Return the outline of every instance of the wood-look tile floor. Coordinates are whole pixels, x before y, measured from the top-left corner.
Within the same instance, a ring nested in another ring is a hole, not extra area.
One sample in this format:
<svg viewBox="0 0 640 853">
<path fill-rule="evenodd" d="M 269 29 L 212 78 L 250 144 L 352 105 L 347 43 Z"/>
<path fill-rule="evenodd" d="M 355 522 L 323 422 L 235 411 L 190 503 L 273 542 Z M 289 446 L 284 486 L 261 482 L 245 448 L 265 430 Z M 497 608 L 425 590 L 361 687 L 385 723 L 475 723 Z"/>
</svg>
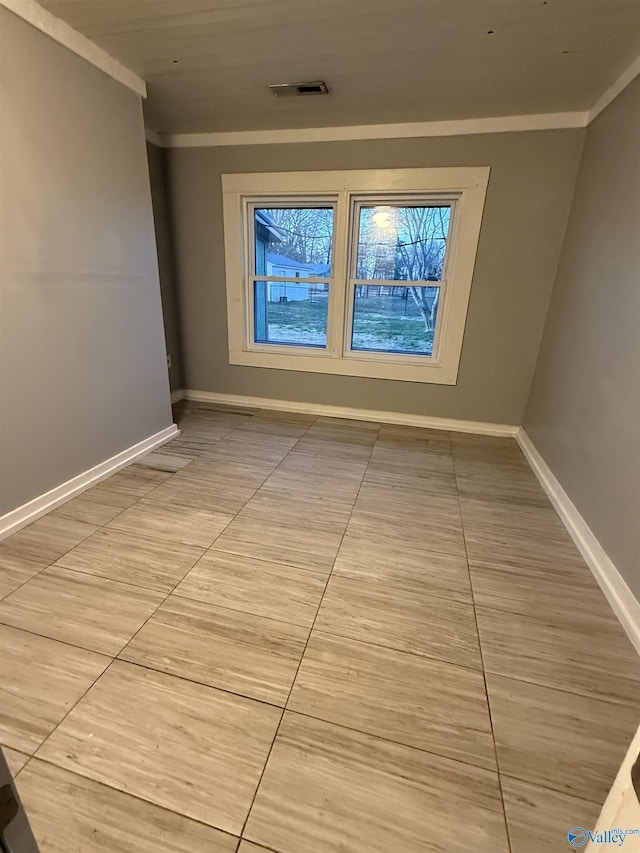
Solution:
<svg viewBox="0 0 640 853">
<path fill-rule="evenodd" d="M 184 405 L 176 409 L 181 436 L 0 543 L 0 738 L 43 853 L 172 853 L 551 853 L 567 849 L 566 830 L 575 825 L 592 826 L 639 720 L 640 667 L 636 654 L 513 440 L 280 413 Z"/>
</svg>

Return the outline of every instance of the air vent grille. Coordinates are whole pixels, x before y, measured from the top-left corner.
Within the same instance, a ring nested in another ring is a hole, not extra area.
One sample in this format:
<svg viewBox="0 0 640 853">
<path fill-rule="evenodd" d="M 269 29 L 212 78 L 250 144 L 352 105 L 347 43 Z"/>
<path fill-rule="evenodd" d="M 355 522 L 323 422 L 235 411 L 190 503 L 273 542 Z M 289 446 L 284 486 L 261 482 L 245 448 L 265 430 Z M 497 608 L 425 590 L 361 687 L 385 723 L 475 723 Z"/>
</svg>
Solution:
<svg viewBox="0 0 640 853">
<path fill-rule="evenodd" d="M 282 97 L 301 96 L 326 94 L 330 93 L 325 81 L 307 81 L 307 82 L 276 84 L 268 85 L 268 87 L 276 97 Z"/>
</svg>

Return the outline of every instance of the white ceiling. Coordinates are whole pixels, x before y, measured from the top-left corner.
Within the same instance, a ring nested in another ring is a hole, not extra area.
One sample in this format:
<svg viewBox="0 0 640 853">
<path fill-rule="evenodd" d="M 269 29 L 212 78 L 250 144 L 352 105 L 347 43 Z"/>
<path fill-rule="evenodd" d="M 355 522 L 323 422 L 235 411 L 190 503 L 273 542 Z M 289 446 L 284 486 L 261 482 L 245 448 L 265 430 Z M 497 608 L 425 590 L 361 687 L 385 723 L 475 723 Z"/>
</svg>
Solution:
<svg viewBox="0 0 640 853">
<path fill-rule="evenodd" d="M 149 125 L 164 133 L 315 127 L 422 121 L 587 110 L 640 51 L 640 0 L 312 0 L 40 0 L 41 5 L 87 36 L 148 82 L 149 100 L 145 108 Z M 332 90 L 330 96 L 277 99 L 266 89 L 268 83 L 324 79 Z"/>
</svg>

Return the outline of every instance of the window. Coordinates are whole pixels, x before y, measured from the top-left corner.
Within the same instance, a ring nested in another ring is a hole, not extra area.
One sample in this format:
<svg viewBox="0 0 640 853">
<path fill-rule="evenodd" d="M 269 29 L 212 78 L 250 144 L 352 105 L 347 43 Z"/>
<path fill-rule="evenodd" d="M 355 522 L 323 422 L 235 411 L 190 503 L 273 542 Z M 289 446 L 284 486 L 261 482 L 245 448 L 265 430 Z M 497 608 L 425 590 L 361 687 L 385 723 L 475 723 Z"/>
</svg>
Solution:
<svg viewBox="0 0 640 853">
<path fill-rule="evenodd" d="M 489 168 L 475 168 L 223 175 L 223 187 L 230 363 L 295 370 L 450 384 L 456 382 Z"/>
</svg>

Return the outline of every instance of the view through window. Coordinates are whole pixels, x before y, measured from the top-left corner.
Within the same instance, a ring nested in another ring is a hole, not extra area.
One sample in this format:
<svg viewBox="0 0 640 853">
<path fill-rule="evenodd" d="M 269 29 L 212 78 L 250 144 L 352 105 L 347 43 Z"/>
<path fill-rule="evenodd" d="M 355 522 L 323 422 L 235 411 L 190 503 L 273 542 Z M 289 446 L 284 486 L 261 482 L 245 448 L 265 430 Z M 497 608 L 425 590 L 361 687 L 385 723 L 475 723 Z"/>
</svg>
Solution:
<svg viewBox="0 0 640 853">
<path fill-rule="evenodd" d="M 326 347 L 329 291 L 331 278 L 334 214 L 333 207 L 288 207 L 254 208 L 254 339 L 256 343 L 298 346 Z"/>
<path fill-rule="evenodd" d="M 452 206 L 369 204 L 358 206 L 358 226 L 353 253 L 355 272 L 350 284 L 354 288 L 353 299 L 351 347 L 356 350 L 432 356 L 442 285 Z M 438 286 L 421 284 L 427 282 L 438 282 Z"/>
<path fill-rule="evenodd" d="M 351 230 L 353 274 L 350 279 L 350 346 L 351 350 L 432 357 L 441 294 L 452 205 L 361 203 L 354 199 Z M 255 206 L 253 211 L 254 258 L 253 291 L 253 337 L 256 344 L 327 348 L 328 306 L 331 289 L 335 210 L 326 206 L 291 206 L 271 207 Z"/>
</svg>

